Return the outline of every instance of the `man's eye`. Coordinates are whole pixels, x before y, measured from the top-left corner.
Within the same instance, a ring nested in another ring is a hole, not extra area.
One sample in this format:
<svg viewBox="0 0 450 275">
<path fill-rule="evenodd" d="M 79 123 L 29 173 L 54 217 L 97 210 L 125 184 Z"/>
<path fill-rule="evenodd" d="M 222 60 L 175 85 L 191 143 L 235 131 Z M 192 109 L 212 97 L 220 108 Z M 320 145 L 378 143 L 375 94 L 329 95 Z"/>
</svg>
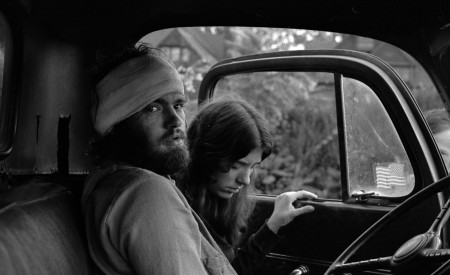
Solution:
<svg viewBox="0 0 450 275">
<path fill-rule="evenodd" d="M 234 164 L 231 165 L 231 169 L 238 169 L 240 167 L 239 164 L 234 163 Z"/>
<path fill-rule="evenodd" d="M 256 169 L 262 169 L 263 167 L 261 163 L 257 163 L 259 164 L 256 164 L 251 168 Z"/>
<path fill-rule="evenodd" d="M 185 108 L 183 107 L 185 107 L 185 103 L 180 103 L 178 104 L 177 104 L 173 107 L 178 110 Z"/>
<path fill-rule="evenodd" d="M 146 111 L 151 113 L 154 112 L 155 112 L 159 109 L 155 106 L 149 106 L 145 108 Z"/>
</svg>

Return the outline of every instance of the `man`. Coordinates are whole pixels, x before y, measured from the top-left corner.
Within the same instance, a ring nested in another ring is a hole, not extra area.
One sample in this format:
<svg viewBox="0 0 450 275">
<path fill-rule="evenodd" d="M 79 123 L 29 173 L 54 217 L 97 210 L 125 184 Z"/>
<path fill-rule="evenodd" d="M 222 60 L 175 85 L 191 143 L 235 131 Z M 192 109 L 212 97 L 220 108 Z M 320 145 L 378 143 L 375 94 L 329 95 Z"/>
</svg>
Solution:
<svg viewBox="0 0 450 275">
<path fill-rule="evenodd" d="M 185 198 L 177 188 L 171 177 L 187 168 L 189 158 L 185 140 L 184 88 L 179 75 L 173 65 L 164 58 L 153 53 L 146 47 L 141 46 L 137 49 L 133 48 L 105 61 L 98 69 L 101 79 L 96 86 L 96 98 L 92 112 L 94 127 L 99 137 L 94 146 L 101 161 L 100 167 L 91 173 L 86 181 L 82 199 L 83 210 L 90 253 L 97 267 L 106 274 L 236 274 L 198 216 L 191 209 Z"/>
</svg>

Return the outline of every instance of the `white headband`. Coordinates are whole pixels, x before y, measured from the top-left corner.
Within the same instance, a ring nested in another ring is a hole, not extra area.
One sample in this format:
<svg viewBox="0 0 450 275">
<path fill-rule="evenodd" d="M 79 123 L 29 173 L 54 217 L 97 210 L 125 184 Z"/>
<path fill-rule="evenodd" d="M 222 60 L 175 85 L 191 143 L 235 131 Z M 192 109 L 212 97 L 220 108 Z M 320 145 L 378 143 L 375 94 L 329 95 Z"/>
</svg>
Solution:
<svg viewBox="0 0 450 275">
<path fill-rule="evenodd" d="M 176 69 L 168 62 L 162 58 L 154 55 L 144 55 L 127 61 L 117 67 L 101 80 L 96 87 L 96 101 L 93 106 L 92 111 L 92 117 L 94 125 L 94 129 L 102 136 L 108 133 L 114 125 L 123 120 L 138 112 L 159 98 L 169 93 L 176 92 L 184 93 L 183 84 Z"/>
</svg>

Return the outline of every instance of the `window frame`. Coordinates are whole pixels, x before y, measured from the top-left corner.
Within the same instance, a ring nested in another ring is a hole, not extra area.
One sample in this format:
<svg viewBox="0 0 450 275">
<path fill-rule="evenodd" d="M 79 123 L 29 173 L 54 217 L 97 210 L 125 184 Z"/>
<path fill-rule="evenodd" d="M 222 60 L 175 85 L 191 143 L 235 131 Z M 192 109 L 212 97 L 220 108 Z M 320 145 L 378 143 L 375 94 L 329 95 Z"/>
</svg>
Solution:
<svg viewBox="0 0 450 275">
<path fill-rule="evenodd" d="M 363 82 L 373 90 L 385 108 L 395 127 L 413 168 L 416 180 L 413 191 L 404 197 L 386 198 L 390 203 L 399 203 L 440 178 L 446 175 L 445 166 L 436 147 L 431 133 L 415 100 L 406 85 L 392 68 L 385 62 L 377 57 L 367 53 L 345 50 L 313 50 L 309 51 L 293 51 L 258 54 L 225 60 L 213 66 L 205 76 L 201 84 L 198 101 L 200 106 L 203 102 L 212 100 L 215 85 L 221 77 L 234 74 L 261 71 L 319 71 L 337 73 Z M 348 186 L 347 167 L 342 165 L 341 170 L 342 201 L 348 203 L 358 203 L 348 195 Z M 346 159 L 341 159 L 341 164 L 347 164 Z M 363 203 L 372 204 L 370 199 Z M 372 203 L 379 203 L 379 197 Z M 410 121 L 407 125 L 401 121 Z M 337 109 L 338 117 L 342 116 Z M 346 158 L 345 153 L 340 156 Z M 342 132 L 342 128 L 337 130 Z M 340 142 L 344 142 L 340 137 Z"/>
<path fill-rule="evenodd" d="M 1 94 L 2 94 L 0 106 L 0 160 L 4 160 L 12 151 L 18 118 L 20 97 L 20 73 L 22 66 L 23 41 L 22 34 L 22 26 L 19 22 L 18 18 L 0 9 L 0 24 L 4 24 L 5 34 L 5 52 L 4 61 L 3 82 Z"/>
</svg>

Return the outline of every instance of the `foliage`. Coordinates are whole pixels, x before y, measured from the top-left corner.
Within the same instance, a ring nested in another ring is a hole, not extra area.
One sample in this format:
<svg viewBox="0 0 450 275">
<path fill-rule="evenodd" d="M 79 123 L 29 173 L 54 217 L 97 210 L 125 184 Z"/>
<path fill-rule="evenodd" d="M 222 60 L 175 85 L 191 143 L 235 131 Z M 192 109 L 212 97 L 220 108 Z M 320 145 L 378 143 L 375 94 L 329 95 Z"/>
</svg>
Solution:
<svg viewBox="0 0 450 275">
<path fill-rule="evenodd" d="M 321 197 L 340 198 L 340 170 L 338 140 L 333 96 L 322 98 L 313 98 L 316 93 L 327 89 L 317 81 L 322 76 L 302 73 L 260 73 L 235 76 L 218 84 L 215 97 L 221 94 L 234 94 L 243 98 L 262 112 L 270 124 L 275 146 L 273 153 L 264 163 L 258 174 L 258 192 L 266 194 L 278 194 L 284 191 L 303 189 L 313 191 Z M 332 47 L 342 38 L 339 34 L 302 30 L 261 28 L 219 27 L 201 28 L 205 32 L 222 36 L 225 40 L 227 57 L 233 57 L 269 51 L 310 49 L 312 45 L 326 44 L 328 48 Z M 189 97 L 192 101 L 187 105 L 190 112 L 188 119 L 195 113 L 197 93 L 203 76 L 212 65 L 199 60 L 186 68 L 180 68 Z M 443 106 L 441 100 L 430 82 L 426 84 L 412 86 L 412 92 L 422 111 Z M 362 123 L 362 128 L 352 128 L 353 144 L 365 145 L 365 136 L 371 132 L 371 125 Z M 380 154 L 391 153 L 379 147 L 381 143 L 371 149 L 373 159 Z M 358 158 L 371 156 L 355 153 L 350 156 L 356 163 Z M 367 167 L 366 172 L 372 171 Z M 370 163 L 367 159 L 363 163 Z"/>
<path fill-rule="evenodd" d="M 300 50 L 307 49 L 309 44 L 315 44 L 319 41 L 331 44 L 336 44 L 342 39 L 341 35 L 336 33 L 315 31 L 311 30 L 275 28 L 233 27 L 210 27 L 208 28 L 201 28 L 206 32 L 217 35 L 222 35 L 225 39 L 228 46 L 227 51 L 229 57 L 235 57 L 247 54 L 251 54 L 271 51 L 294 50 Z"/>
<path fill-rule="evenodd" d="M 444 108 L 444 104 L 442 99 L 433 86 L 429 85 L 422 85 L 412 89 L 411 92 L 416 100 L 420 108 L 423 112 L 428 110 Z"/>
<path fill-rule="evenodd" d="M 287 110 L 283 118 L 272 130 L 275 142 L 274 153 L 265 161 L 265 165 L 260 174 L 260 181 L 259 190 L 266 194 L 279 194 L 285 191 L 309 190 L 322 197 L 333 198 L 340 198 L 340 184 L 339 153 L 338 148 L 336 122 L 325 109 L 318 109 L 311 106 L 309 101 L 298 101 L 297 107 Z"/>
<path fill-rule="evenodd" d="M 295 72 L 261 72 L 241 75 L 230 76 L 220 81 L 216 87 L 215 93 L 216 97 L 233 94 L 243 98 L 262 113 L 269 122 L 274 142 L 273 154 L 264 163 L 258 174 L 258 192 L 266 194 L 279 194 L 285 191 L 299 190 L 303 189 L 312 191 L 320 196 L 330 198 L 340 198 L 340 179 L 339 156 L 336 123 L 334 93 L 328 88 L 318 87 L 311 74 Z M 325 94 L 325 97 L 319 97 L 313 94 Z"/>
</svg>

